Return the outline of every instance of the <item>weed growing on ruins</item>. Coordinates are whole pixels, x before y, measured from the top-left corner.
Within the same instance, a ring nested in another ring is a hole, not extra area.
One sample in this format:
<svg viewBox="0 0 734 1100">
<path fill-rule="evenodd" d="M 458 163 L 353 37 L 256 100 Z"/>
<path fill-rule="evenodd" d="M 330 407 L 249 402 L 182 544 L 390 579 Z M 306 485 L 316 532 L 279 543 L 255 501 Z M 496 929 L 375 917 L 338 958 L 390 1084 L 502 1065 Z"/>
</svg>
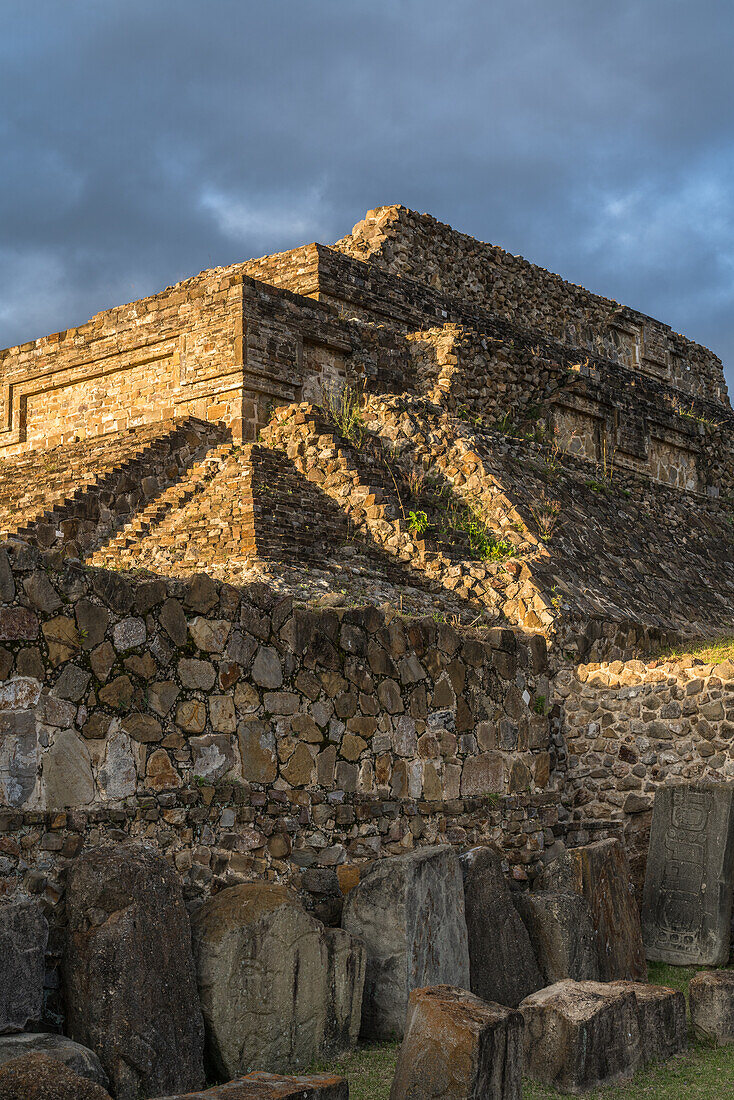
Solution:
<svg viewBox="0 0 734 1100">
<path fill-rule="evenodd" d="M 681 417 L 692 420 L 703 425 L 708 428 L 715 429 L 720 429 L 722 426 L 721 422 L 716 421 L 702 414 L 695 411 L 695 401 L 692 400 L 690 406 L 684 406 L 679 398 L 670 395 L 666 395 L 672 406 L 674 412 Z"/>
<path fill-rule="evenodd" d="M 546 704 L 546 695 L 537 695 L 534 700 L 533 709 L 535 713 L 541 716 L 545 714 Z"/>
<path fill-rule="evenodd" d="M 546 542 L 551 539 L 558 521 L 561 509 L 560 501 L 551 499 L 544 495 L 538 504 L 530 506 L 530 510 L 537 527 L 541 540 Z"/>
<path fill-rule="evenodd" d="M 408 514 L 408 518 L 409 528 L 412 534 L 421 535 L 425 533 L 429 525 L 429 521 L 426 512 L 421 510 L 417 511 L 410 510 Z"/>
<path fill-rule="evenodd" d="M 362 409 L 362 393 L 347 382 L 341 389 L 331 388 L 325 389 L 320 407 L 326 417 L 334 423 L 342 435 L 357 448 L 361 447 L 364 435 L 364 425 Z"/>
</svg>

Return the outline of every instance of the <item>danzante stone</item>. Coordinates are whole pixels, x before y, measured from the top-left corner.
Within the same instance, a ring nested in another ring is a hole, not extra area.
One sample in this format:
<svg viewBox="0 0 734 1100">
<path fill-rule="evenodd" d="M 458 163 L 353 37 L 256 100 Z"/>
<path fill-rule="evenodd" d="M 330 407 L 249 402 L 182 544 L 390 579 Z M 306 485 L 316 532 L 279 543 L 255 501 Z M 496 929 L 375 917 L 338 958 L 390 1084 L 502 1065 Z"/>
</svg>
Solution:
<svg viewBox="0 0 734 1100">
<path fill-rule="evenodd" d="M 648 854 L 642 912 L 642 925 L 646 952 L 649 959 L 679 965 L 724 965 L 729 957 L 734 876 L 734 783 L 696 782 L 667 784 L 656 791 Z"/>
<path fill-rule="evenodd" d="M 96 1051 L 110 1080 L 116 1100 L 137 1100 L 141 1097 L 203 1087 L 203 1051 L 204 1029 L 192 957 L 190 925 L 177 875 L 158 853 L 139 844 L 105 844 L 79 855 L 69 874 L 66 895 L 68 934 L 63 970 L 70 1037 Z"/>
<path fill-rule="evenodd" d="M 457 855 L 449 846 L 434 846 L 378 861 L 346 898 L 342 920 L 343 928 L 364 939 L 367 949 L 367 964 L 361 1033 L 363 1037 L 384 1038 L 403 1035 L 409 995 L 414 988 L 445 983 L 468 990 L 470 980 L 469 957 L 461 867 Z"/>
<path fill-rule="evenodd" d="M 460 859 L 463 876 L 470 965 L 471 991 L 483 1000 L 513 1007 L 544 984 L 528 932 L 513 904 L 511 894 L 502 870 L 502 856 L 492 846 L 480 846 L 462 853 Z"/>
</svg>

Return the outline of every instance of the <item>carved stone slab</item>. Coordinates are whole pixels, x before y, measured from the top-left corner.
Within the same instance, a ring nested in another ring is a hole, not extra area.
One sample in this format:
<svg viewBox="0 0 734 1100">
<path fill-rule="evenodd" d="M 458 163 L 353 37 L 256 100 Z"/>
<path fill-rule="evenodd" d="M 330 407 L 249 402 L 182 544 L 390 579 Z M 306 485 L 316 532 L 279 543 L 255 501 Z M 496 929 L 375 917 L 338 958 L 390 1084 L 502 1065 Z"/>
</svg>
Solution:
<svg viewBox="0 0 734 1100">
<path fill-rule="evenodd" d="M 655 798 L 642 910 L 643 937 L 648 959 L 679 965 L 722 965 L 728 960 L 734 879 L 734 784 L 698 781 L 672 784 L 659 789 Z"/>
</svg>

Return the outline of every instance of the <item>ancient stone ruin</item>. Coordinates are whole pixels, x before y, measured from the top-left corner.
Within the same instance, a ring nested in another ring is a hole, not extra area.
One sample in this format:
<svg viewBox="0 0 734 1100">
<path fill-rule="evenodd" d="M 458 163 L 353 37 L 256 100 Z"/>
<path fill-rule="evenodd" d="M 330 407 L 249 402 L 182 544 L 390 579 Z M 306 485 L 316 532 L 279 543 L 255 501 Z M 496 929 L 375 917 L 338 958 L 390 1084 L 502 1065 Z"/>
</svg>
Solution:
<svg viewBox="0 0 734 1100">
<path fill-rule="evenodd" d="M 195 1094 L 211 1082 L 218 1097 L 347 1096 L 341 1079 L 303 1077 L 311 1065 L 364 1038 L 406 1035 L 392 1100 L 450 1079 L 457 1099 L 480 1085 L 496 1096 L 517 1094 L 522 1054 L 537 1079 L 576 1089 L 630 1074 L 652 1057 L 672 1057 L 686 1042 L 679 1001 L 646 985 L 646 958 L 717 965 L 729 958 L 732 899 L 734 664 L 697 659 L 696 643 L 734 633 L 734 419 L 718 357 L 657 321 L 401 206 L 378 207 L 333 247 L 316 244 L 206 272 L 67 331 L 0 352 L 0 949 L 0 1081 L 41 1078 L 48 1059 L 117 1099 Z M 699 1029 L 728 1036 L 733 1015 L 726 984 L 700 982 Z M 450 1073 L 429 1022 L 449 1019 L 467 1072 Z M 156 1022 L 173 988 L 177 999 L 165 1033 Z"/>
</svg>

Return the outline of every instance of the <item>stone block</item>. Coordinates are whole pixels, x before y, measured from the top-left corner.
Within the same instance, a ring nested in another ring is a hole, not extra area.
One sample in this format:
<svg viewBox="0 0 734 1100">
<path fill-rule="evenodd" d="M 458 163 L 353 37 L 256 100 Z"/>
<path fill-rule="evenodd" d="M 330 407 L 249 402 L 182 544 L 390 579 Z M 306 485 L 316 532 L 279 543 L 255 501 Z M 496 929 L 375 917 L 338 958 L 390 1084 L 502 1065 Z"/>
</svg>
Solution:
<svg viewBox="0 0 734 1100">
<path fill-rule="evenodd" d="M 589 904 L 595 931 L 600 977 L 602 981 L 621 979 L 645 982 L 647 973 L 639 913 L 634 896 L 627 856 L 622 843 L 615 839 L 607 839 L 565 851 L 544 869 L 540 883 L 541 888 L 575 892 L 585 897 Z"/>
<path fill-rule="evenodd" d="M 46 752 L 43 759 L 42 783 L 43 795 L 46 808 L 51 810 L 80 807 L 88 805 L 94 800 L 95 790 L 90 754 L 85 741 L 73 728 L 56 732 L 53 743 Z"/>
<path fill-rule="evenodd" d="M 640 1036 L 636 998 L 633 992 L 615 989 L 613 985 L 597 982 L 575 982 L 567 978 L 533 994 L 519 1005 L 524 1021 L 525 1074 L 534 1080 L 567 1093 L 577 1094 L 632 1076 L 640 1061 Z"/>
<path fill-rule="evenodd" d="M 346 897 L 341 925 L 348 931 L 364 940 L 367 948 L 367 963 L 361 1033 L 364 1038 L 386 1038 L 403 1035 L 409 995 L 412 989 L 444 983 L 468 990 L 470 978 L 468 942 L 461 867 L 455 852 L 447 846 L 434 846 L 378 861 Z"/>
<path fill-rule="evenodd" d="M 0 712 L 0 799 L 4 805 L 13 808 L 20 808 L 32 802 L 36 790 L 38 767 L 38 738 L 35 718 L 32 711 Z"/>
<path fill-rule="evenodd" d="M 667 784 L 656 791 L 648 853 L 642 911 L 643 935 L 647 958 L 679 965 L 723 965 L 728 960 L 734 884 L 734 784 L 700 782 Z"/>
<path fill-rule="evenodd" d="M 619 981 L 610 983 L 608 987 L 624 992 L 631 991 L 636 999 L 640 1037 L 640 1053 L 641 1065 L 656 1060 L 664 1061 L 685 1050 L 688 1044 L 688 1030 L 685 997 L 683 993 L 667 987 L 635 982 Z"/>
<path fill-rule="evenodd" d="M 181 1094 L 156 1100 L 349 1100 L 349 1091 L 347 1081 L 342 1077 L 326 1074 L 318 1074 L 306 1076 L 286 1076 L 259 1071 L 201 1092 Z"/>
<path fill-rule="evenodd" d="M 515 1008 L 526 997 L 544 984 L 528 931 L 513 904 L 511 894 L 502 870 L 502 856 L 493 846 L 474 847 L 461 855 L 470 966 L 471 991 L 484 1000 Z"/>
<path fill-rule="evenodd" d="M 691 980 L 689 987 L 689 1000 L 692 1025 L 695 1033 L 702 1038 L 720 1045 L 734 1042 L 734 970 L 720 970 L 699 972 Z"/>
<path fill-rule="evenodd" d="M 523 1037 L 523 1020 L 520 1013 L 499 1005 L 486 1002 L 464 990 L 442 985 L 436 987 L 413 990 L 410 995 L 406 1025 L 390 1093 L 390 1100 L 458 1100 L 520 1100 L 522 1093 Z"/>
<path fill-rule="evenodd" d="M 358 938 L 339 928 L 325 927 L 323 931 L 327 962 L 327 1006 L 323 1052 L 330 1055 L 352 1049 L 356 1044 L 360 1033 L 362 1002 L 365 981 L 367 954 L 365 944 Z"/>
<path fill-rule="evenodd" d="M 549 985 L 568 978 L 578 981 L 599 979 L 599 968 L 594 930 L 589 904 L 583 896 L 569 892 L 541 891 L 533 893 L 513 893 L 513 902 L 528 932 L 544 980 L 542 984 Z"/>
<path fill-rule="evenodd" d="M 327 1048 L 338 1049 L 358 1031 L 365 961 L 363 947 L 346 934 L 336 935 L 303 909 L 291 890 L 269 883 L 249 883 L 220 891 L 197 911 L 192 922 L 193 942 L 202 1007 L 207 1028 L 209 1058 L 219 1074 L 227 1078 L 258 1069 L 286 1073 L 305 1069 Z"/>
<path fill-rule="evenodd" d="M 77 1074 L 60 1060 L 41 1053 L 30 1053 L 0 1064 L 0 1100 L 110 1100 L 110 1096 L 101 1085 Z"/>
<path fill-rule="evenodd" d="M 128 1100 L 203 1088 L 203 1024 L 192 955 L 190 925 L 177 876 L 165 859 L 153 850 L 136 844 L 107 844 L 85 851 L 72 865 L 67 881 L 66 902 L 68 929 L 63 970 L 68 1032 L 73 1039 L 96 1051 L 109 1078 L 116 1100 Z"/>
<path fill-rule="evenodd" d="M 0 901 L 0 1033 L 21 1032 L 30 1024 L 38 1022 L 41 1018 L 45 969 L 45 954 L 48 938 L 48 924 L 36 901 Z"/>
<path fill-rule="evenodd" d="M 104 1088 L 108 1088 L 108 1081 L 98 1057 L 93 1051 L 61 1035 L 49 1033 L 26 1033 L 0 1037 L 0 1065 L 11 1060 L 29 1054 L 41 1054 L 61 1062 L 80 1077 L 96 1082 Z"/>
</svg>

